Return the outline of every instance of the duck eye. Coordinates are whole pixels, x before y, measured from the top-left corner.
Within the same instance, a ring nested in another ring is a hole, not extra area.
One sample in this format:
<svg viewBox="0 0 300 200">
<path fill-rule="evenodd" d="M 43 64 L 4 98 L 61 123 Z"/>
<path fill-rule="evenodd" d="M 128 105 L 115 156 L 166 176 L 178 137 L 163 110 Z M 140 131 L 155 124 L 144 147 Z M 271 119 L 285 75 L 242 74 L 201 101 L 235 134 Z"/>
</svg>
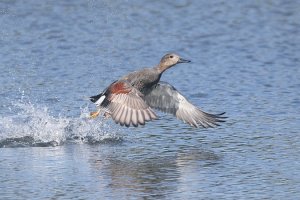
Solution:
<svg viewBox="0 0 300 200">
<path fill-rule="evenodd" d="M 170 58 L 173 58 L 175 56 L 171 55 Z"/>
</svg>

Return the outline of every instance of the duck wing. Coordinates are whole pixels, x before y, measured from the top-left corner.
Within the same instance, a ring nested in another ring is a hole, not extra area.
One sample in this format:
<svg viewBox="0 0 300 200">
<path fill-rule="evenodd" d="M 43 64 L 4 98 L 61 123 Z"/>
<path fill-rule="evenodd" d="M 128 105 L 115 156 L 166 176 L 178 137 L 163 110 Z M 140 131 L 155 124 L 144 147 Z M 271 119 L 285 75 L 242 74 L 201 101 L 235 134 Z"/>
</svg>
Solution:
<svg viewBox="0 0 300 200">
<path fill-rule="evenodd" d="M 107 108 L 113 120 L 123 126 L 124 125 L 128 127 L 131 125 L 136 126 L 145 124 L 145 121 L 149 121 L 158 118 L 154 112 L 147 103 L 143 100 L 143 94 L 135 88 L 128 82 L 123 80 L 121 81 L 117 81 L 111 84 L 102 95 L 104 99 L 99 106 Z"/>
<path fill-rule="evenodd" d="M 171 85 L 165 82 L 159 82 L 150 92 L 146 94 L 144 98 L 146 103 L 151 107 L 167 113 L 170 113 L 174 115 L 179 119 L 186 123 L 190 124 L 192 126 L 197 127 L 201 126 L 205 128 L 218 126 L 220 122 L 224 122 L 224 118 L 227 118 L 222 116 L 225 113 L 217 114 L 211 114 L 203 111 L 198 108 L 192 104 L 181 94 Z"/>
</svg>

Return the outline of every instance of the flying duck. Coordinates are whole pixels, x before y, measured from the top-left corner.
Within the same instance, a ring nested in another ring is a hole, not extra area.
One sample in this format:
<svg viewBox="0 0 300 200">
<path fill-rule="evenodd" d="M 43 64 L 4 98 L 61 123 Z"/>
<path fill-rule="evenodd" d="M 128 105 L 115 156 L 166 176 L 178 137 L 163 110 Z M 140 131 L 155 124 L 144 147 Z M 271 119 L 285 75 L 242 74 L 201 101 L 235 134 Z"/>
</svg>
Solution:
<svg viewBox="0 0 300 200">
<path fill-rule="evenodd" d="M 166 82 L 160 81 L 163 72 L 175 65 L 181 63 L 189 63 L 190 61 L 182 58 L 176 54 L 172 53 L 168 53 L 160 60 L 159 64 L 151 68 L 145 68 L 128 74 L 110 84 L 102 93 L 90 97 L 90 100 L 97 105 L 97 111 L 90 113 L 91 118 L 96 118 L 102 111 L 107 119 L 111 117 L 116 123 L 127 127 L 131 126 L 145 125 L 145 122 L 153 120 L 158 118 L 153 109 L 156 109 L 167 113 L 171 113 L 179 119 L 188 124 L 195 127 L 202 127 L 206 128 L 218 126 L 220 122 L 224 122 L 225 117 L 223 115 L 225 112 L 218 114 L 211 114 L 203 111 L 192 104 L 179 92 L 171 85 Z"/>
</svg>

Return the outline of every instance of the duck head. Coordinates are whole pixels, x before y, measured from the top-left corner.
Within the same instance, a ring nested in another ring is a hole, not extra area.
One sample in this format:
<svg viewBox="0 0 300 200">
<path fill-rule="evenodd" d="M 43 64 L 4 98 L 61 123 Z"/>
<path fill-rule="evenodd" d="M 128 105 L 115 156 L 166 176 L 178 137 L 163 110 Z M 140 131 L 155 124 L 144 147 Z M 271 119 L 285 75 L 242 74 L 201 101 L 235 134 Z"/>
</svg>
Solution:
<svg viewBox="0 0 300 200">
<path fill-rule="evenodd" d="M 158 69 L 162 72 L 163 72 L 167 69 L 177 64 L 182 63 L 188 63 L 192 61 L 181 58 L 179 55 L 173 53 L 169 53 L 162 57 L 162 58 L 158 66 Z"/>
</svg>

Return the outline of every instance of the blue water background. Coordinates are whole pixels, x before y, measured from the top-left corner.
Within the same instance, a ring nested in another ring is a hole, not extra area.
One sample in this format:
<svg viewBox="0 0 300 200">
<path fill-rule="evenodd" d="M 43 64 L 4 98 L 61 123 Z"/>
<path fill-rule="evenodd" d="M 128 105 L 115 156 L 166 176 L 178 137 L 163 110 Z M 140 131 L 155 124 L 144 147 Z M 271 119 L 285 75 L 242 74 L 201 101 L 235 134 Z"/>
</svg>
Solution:
<svg viewBox="0 0 300 200">
<path fill-rule="evenodd" d="M 0 7 L 0 148 L 0 199 L 300 199 L 300 3 L 296 1 L 273 0 L 265 1 L 191 1 L 187 0 L 171 1 L 66 1 L 2 0 Z M 226 112 L 229 120 L 216 129 L 194 129 L 170 116 L 159 112 L 160 119 L 139 128 L 124 128 L 101 118 L 94 120 L 87 119 L 88 113 L 96 108 L 85 98 L 98 93 L 114 80 L 131 71 L 157 64 L 160 58 L 167 52 L 176 52 L 193 63 L 177 65 L 165 73 L 161 79 L 172 84 L 194 104 L 212 113 Z"/>
</svg>

